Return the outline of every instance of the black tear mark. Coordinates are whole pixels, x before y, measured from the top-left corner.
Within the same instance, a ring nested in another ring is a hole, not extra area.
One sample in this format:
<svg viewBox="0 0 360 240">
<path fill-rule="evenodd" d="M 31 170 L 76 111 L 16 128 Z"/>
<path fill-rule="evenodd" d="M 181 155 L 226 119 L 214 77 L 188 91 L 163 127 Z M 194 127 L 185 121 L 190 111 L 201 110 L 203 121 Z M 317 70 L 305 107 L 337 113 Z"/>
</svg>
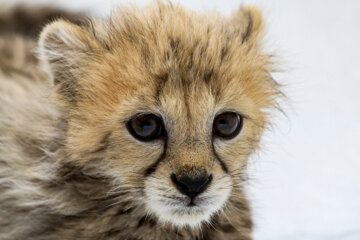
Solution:
<svg viewBox="0 0 360 240">
<path fill-rule="evenodd" d="M 215 150 L 214 144 L 213 142 L 213 138 L 212 140 L 212 150 L 215 157 L 218 161 L 219 162 L 221 167 L 225 173 L 229 174 L 228 168 L 227 167 L 225 163 L 218 155 Z"/>
<path fill-rule="evenodd" d="M 164 159 L 165 159 L 167 150 L 167 137 L 165 137 L 164 141 L 165 141 L 164 145 L 164 149 L 162 154 L 157 161 L 148 168 L 145 171 L 145 175 L 146 177 L 152 174 L 156 169 L 160 162 Z"/>
</svg>

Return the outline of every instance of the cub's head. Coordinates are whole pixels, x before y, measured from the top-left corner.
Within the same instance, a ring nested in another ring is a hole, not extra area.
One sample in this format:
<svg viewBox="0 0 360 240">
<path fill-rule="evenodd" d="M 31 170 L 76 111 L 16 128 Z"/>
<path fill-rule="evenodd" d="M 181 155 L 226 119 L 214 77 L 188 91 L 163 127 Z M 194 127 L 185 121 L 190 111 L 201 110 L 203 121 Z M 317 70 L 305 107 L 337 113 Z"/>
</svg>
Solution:
<svg viewBox="0 0 360 240">
<path fill-rule="evenodd" d="M 211 220 L 213 214 L 220 214 L 231 202 L 241 187 L 241 179 L 249 154 L 256 148 L 261 134 L 267 122 L 267 110 L 276 104 L 277 88 L 270 75 L 272 68 L 269 56 L 261 52 L 261 36 L 262 24 L 259 12 L 253 8 L 242 8 L 229 19 L 216 15 L 199 15 L 174 5 L 158 3 L 142 10 L 124 8 L 115 12 L 111 19 L 104 21 L 94 20 L 82 27 L 61 20 L 48 25 L 40 37 L 40 52 L 54 80 L 57 103 L 63 110 L 67 124 L 66 137 L 66 159 L 61 160 L 87 169 L 89 174 L 105 176 L 110 179 L 115 191 L 123 191 L 123 197 L 120 201 L 135 205 L 162 221 L 178 226 L 190 225 L 194 227 Z"/>
</svg>

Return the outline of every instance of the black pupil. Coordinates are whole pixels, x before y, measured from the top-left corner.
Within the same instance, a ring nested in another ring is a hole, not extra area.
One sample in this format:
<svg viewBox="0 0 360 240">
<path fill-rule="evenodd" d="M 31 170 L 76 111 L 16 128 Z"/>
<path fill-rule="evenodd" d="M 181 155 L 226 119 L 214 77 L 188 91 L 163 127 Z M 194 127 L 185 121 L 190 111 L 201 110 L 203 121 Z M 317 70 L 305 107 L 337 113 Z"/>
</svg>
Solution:
<svg viewBox="0 0 360 240">
<path fill-rule="evenodd" d="M 151 140 L 157 138 L 160 133 L 161 127 L 161 123 L 158 117 L 154 115 L 150 115 L 140 116 L 130 121 L 130 127 L 134 135 L 138 138 L 142 140 Z"/>
<path fill-rule="evenodd" d="M 224 113 L 217 116 L 214 122 L 214 133 L 219 136 L 224 137 L 231 137 L 237 134 L 240 129 L 241 125 L 241 119 L 239 115 L 235 113 L 231 112 L 227 113 Z"/>
</svg>

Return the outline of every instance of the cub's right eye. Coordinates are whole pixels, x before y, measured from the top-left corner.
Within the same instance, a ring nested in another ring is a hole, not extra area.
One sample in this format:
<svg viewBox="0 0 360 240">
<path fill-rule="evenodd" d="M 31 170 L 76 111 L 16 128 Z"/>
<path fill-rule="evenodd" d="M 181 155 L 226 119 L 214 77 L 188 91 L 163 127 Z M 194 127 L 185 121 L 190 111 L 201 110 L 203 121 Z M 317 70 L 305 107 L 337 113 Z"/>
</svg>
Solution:
<svg viewBox="0 0 360 240">
<path fill-rule="evenodd" d="M 225 112 L 215 117 L 213 124 L 213 134 L 219 137 L 226 139 L 231 139 L 238 135 L 242 127 L 243 123 L 243 121 L 242 116 L 237 113 L 233 112 Z"/>
<path fill-rule="evenodd" d="M 161 118 L 153 114 L 145 114 L 147 115 L 143 115 L 137 116 L 129 120 L 127 124 L 127 128 L 131 135 L 135 138 L 141 141 L 148 142 L 146 141 L 151 141 L 161 137 L 164 136 L 165 131 L 162 120 Z"/>
</svg>

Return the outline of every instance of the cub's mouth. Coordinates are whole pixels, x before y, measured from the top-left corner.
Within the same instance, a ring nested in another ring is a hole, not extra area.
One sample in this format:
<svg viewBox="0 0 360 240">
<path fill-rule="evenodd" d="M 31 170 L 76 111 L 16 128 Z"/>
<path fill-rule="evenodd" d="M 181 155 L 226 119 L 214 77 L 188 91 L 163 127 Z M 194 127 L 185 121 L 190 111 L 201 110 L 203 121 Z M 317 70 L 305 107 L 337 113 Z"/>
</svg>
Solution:
<svg viewBox="0 0 360 240">
<path fill-rule="evenodd" d="M 176 226 L 183 227 L 181 226 L 199 227 L 202 223 L 210 221 L 212 216 L 223 209 L 228 199 L 232 189 L 231 179 L 228 174 L 216 175 L 208 174 L 204 173 L 196 176 L 185 175 L 177 176 L 173 174 L 165 179 L 158 176 L 150 176 L 145 184 L 146 204 L 149 212 L 156 215 L 161 222 L 169 223 Z"/>
</svg>

